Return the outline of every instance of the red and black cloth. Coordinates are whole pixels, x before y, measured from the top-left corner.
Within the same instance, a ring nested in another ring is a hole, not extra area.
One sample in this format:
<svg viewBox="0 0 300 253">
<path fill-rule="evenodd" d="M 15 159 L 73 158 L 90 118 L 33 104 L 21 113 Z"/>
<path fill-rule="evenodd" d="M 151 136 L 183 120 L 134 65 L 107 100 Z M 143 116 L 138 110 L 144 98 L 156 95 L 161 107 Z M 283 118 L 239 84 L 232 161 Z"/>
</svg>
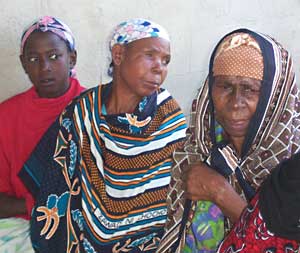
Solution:
<svg viewBox="0 0 300 253">
<path fill-rule="evenodd" d="M 242 215 L 240 219 L 235 225 L 227 237 L 222 243 L 219 248 L 218 253 L 248 252 L 279 253 L 300 252 L 300 190 L 299 186 L 300 180 L 300 154 L 298 153 L 277 166 L 263 184 L 261 188 Z"/>
</svg>

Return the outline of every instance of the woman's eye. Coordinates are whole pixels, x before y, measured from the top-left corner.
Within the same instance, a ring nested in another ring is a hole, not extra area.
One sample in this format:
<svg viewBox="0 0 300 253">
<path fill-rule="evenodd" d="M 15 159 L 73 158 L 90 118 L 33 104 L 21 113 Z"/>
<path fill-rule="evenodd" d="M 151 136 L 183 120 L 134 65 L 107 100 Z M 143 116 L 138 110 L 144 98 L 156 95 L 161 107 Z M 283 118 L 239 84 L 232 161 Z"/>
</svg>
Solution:
<svg viewBox="0 0 300 253">
<path fill-rule="evenodd" d="M 58 57 L 58 55 L 57 54 L 53 54 L 48 57 L 52 60 L 56 60 Z"/>
<path fill-rule="evenodd" d="M 232 87 L 230 85 L 224 84 L 220 86 L 222 89 L 227 91 L 232 90 Z"/>
<path fill-rule="evenodd" d="M 163 65 L 168 65 L 170 61 L 170 59 L 168 58 L 166 58 L 162 60 Z"/>
<path fill-rule="evenodd" d="M 145 55 L 148 57 L 152 57 L 153 55 L 154 54 L 150 52 L 146 52 Z"/>
<path fill-rule="evenodd" d="M 245 87 L 244 90 L 246 92 L 251 93 L 249 92 L 254 93 L 259 92 L 259 90 L 251 87 Z"/>
<path fill-rule="evenodd" d="M 28 60 L 30 62 L 35 62 L 39 59 L 36 57 L 29 57 Z"/>
</svg>

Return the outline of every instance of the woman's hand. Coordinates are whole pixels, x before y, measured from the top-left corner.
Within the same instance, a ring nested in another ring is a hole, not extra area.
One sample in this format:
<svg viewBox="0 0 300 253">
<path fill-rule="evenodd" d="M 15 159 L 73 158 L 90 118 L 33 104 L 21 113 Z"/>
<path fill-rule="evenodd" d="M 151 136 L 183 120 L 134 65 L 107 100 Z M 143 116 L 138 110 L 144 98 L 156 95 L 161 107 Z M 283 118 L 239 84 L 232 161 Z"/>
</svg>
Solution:
<svg viewBox="0 0 300 253">
<path fill-rule="evenodd" d="M 222 185 L 225 183 L 226 179 L 219 174 L 204 163 L 198 162 L 197 164 L 189 165 L 186 169 L 183 177 L 183 181 L 185 186 L 186 197 L 190 199 L 195 201 L 200 200 L 205 200 L 215 202 L 218 194 L 218 190 L 223 190 Z"/>
<path fill-rule="evenodd" d="M 0 193 L 0 218 L 3 218 L 14 217 L 17 215 L 22 215 L 27 213 L 25 199 L 20 199 L 15 197 L 9 196 L 3 193 Z"/>
<path fill-rule="evenodd" d="M 186 198 L 196 201 L 201 200 L 210 201 L 216 204 L 229 219 L 234 222 L 238 219 L 241 213 L 247 204 L 235 191 L 225 178 L 217 172 L 204 163 L 200 162 L 188 166 L 185 171 L 183 176 L 183 180 L 185 187 Z"/>
</svg>

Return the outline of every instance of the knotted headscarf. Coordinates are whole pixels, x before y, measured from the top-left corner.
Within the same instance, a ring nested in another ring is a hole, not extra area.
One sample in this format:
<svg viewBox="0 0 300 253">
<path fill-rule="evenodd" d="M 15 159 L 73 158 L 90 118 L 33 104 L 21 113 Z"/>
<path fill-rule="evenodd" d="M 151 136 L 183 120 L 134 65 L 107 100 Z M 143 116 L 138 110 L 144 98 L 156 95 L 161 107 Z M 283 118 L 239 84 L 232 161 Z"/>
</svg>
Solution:
<svg viewBox="0 0 300 253">
<path fill-rule="evenodd" d="M 73 34 L 68 26 L 57 18 L 50 16 L 45 16 L 40 18 L 32 24 L 27 28 L 25 30 L 22 35 L 21 40 L 20 54 L 22 55 L 24 52 L 24 46 L 27 40 L 33 32 L 37 31 L 44 32 L 51 32 L 55 34 L 65 41 L 70 51 L 74 51 L 75 49 L 75 40 Z"/>
</svg>

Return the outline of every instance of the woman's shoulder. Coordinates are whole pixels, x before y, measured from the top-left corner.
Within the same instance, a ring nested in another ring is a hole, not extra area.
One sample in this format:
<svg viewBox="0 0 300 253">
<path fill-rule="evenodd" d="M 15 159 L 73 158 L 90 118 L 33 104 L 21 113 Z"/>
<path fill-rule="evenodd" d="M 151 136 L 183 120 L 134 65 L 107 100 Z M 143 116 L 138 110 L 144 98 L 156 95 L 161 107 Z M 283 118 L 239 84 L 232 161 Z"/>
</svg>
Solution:
<svg viewBox="0 0 300 253">
<path fill-rule="evenodd" d="M 157 92 L 158 104 L 160 100 L 161 101 L 168 99 L 173 99 L 172 95 L 170 93 L 167 89 L 163 88 L 159 88 Z"/>
<path fill-rule="evenodd" d="M 157 96 L 157 104 L 160 105 L 161 105 L 167 102 L 174 104 L 175 106 L 181 109 L 179 103 L 177 101 L 171 94 L 168 90 L 164 88 L 160 88 L 158 91 Z"/>
<path fill-rule="evenodd" d="M 92 104 L 94 104 L 94 100 L 98 98 L 99 97 L 97 93 L 101 92 L 100 91 L 100 85 L 97 86 L 93 87 L 83 90 L 77 97 L 73 98 L 72 102 L 66 107 L 64 111 L 64 115 L 68 115 L 73 113 L 75 109 L 75 108 L 79 108 L 83 106 L 81 105 L 86 105 L 87 103 L 91 105 Z"/>
<path fill-rule="evenodd" d="M 99 90 L 99 85 L 94 87 L 93 87 L 82 90 L 79 96 L 78 96 L 72 101 L 74 102 L 78 102 L 87 98 L 90 96 L 94 96 L 92 95 Z"/>
<path fill-rule="evenodd" d="M 27 90 L 23 92 L 17 94 L 9 98 L 8 98 L 0 103 L 0 113 L 12 112 L 12 110 L 17 110 L 24 107 L 26 101 L 29 95 L 30 97 L 32 92 L 33 87 L 32 87 Z"/>
</svg>

